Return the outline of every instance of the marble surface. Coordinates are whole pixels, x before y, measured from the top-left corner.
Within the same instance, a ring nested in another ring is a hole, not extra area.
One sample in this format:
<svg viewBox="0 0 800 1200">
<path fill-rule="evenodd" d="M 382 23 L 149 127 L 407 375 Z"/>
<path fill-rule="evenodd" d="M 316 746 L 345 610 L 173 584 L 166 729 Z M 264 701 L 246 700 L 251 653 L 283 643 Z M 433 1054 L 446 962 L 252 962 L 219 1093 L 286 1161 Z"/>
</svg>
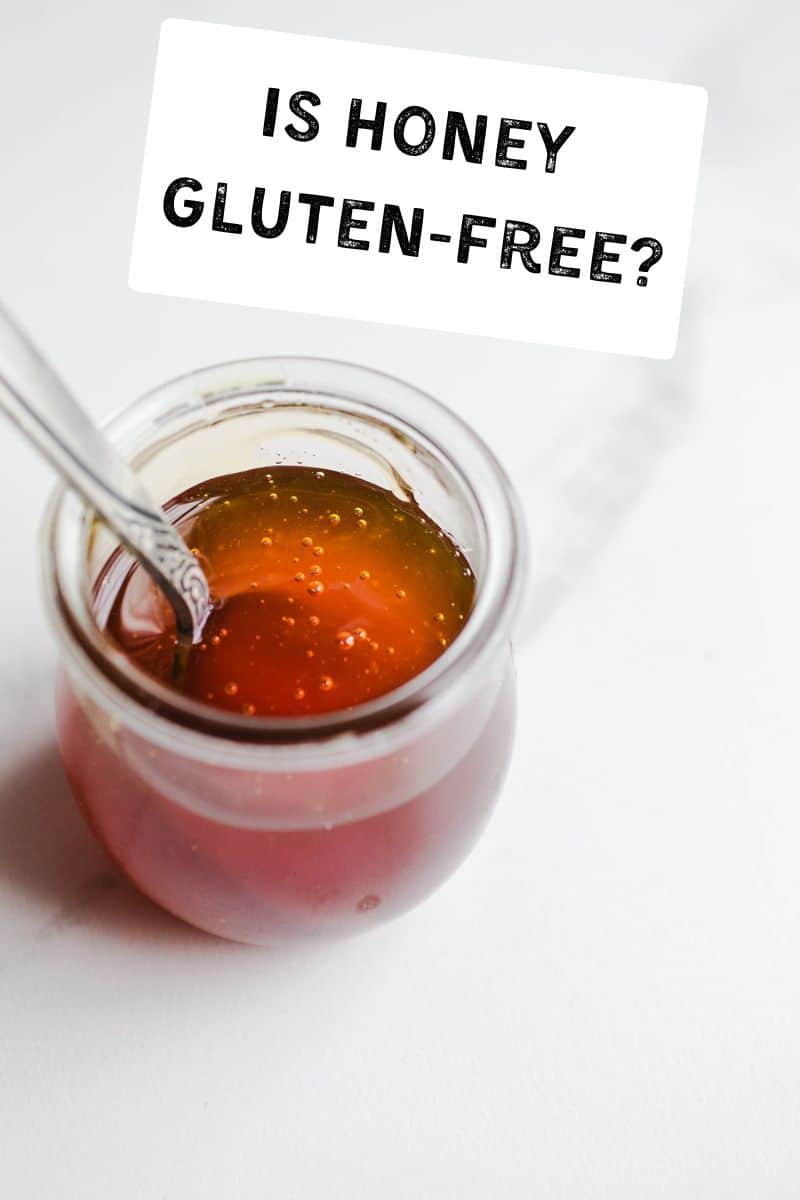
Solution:
<svg viewBox="0 0 800 1200">
<path fill-rule="evenodd" d="M 470 418 L 504 459 L 526 502 L 536 565 L 518 648 L 523 730 L 499 810 L 479 848 L 446 888 L 410 916 L 363 939 L 310 951 L 261 952 L 212 940 L 161 914 L 113 874 L 70 804 L 54 750 L 51 705 L 54 651 L 38 596 L 36 529 L 52 476 L 7 426 L 0 427 L 2 530 L 0 652 L 0 1175 L 8 1200 L 261 1198 L 554 1198 L 793 1200 L 800 1186 L 800 913 L 797 721 L 798 640 L 796 339 L 799 253 L 792 231 L 800 191 L 794 151 L 800 127 L 795 58 L 800 18 L 787 0 L 698 0 L 655 7 L 622 0 L 558 10 L 511 1 L 428 4 L 220 2 L 141 0 L 137 5 L 4 1 L 0 15 L 0 292 L 99 417 L 159 381 L 201 363 L 260 353 L 318 353 L 373 364 L 422 384 Z M 125 284 L 157 26 L 166 16 L 189 16 L 701 84 L 710 92 L 709 120 L 679 352 L 668 364 L 136 295 Z"/>
</svg>

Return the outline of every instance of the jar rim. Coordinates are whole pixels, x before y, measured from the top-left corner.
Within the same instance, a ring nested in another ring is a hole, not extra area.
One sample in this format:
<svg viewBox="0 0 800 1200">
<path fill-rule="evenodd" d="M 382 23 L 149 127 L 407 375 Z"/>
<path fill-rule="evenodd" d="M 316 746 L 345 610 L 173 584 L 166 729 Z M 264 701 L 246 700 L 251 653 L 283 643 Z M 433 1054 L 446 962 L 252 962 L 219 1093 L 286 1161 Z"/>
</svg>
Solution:
<svg viewBox="0 0 800 1200">
<path fill-rule="evenodd" d="M 96 518 L 89 505 L 63 485 L 56 489 L 45 515 L 42 533 L 42 565 L 50 617 L 68 662 L 103 707 L 118 711 L 120 719 L 143 733 L 148 739 L 204 760 L 217 761 L 221 756 L 252 768 L 265 753 L 272 767 L 279 750 L 288 763 L 301 757 L 307 770 L 310 755 L 321 768 L 344 753 L 351 759 L 355 740 L 361 757 L 386 750 L 386 730 L 413 736 L 421 721 L 427 721 L 432 707 L 446 704 L 454 683 L 466 673 L 479 672 L 488 657 L 509 640 L 524 584 L 526 563 L 524 524 L 516 494 L 502 466 L 480 436 L 457 414 L 424 391 L 389 374 L 337 360 L 296 355 L 241 359 L 199 368 L 152 388 L 102 425 L 117 444 L 143 423 L 158 428 L 158 410 L 168 401 L 160 422 L 190 407 L 208 423 L 207 406 L 237 397 L 270 395 L 275 406 L 287 405 L 287 393 L 318 397 L 321 406 L 367 416 L 433 450 L 445 461 L 468 495 L 485 528 L 487 567 L 478 580 L 477 600 L 458 637 L 427 668 L 402 685 L 362 704 L 318 716 L 250 717 L 212 708 L 152 679 L 115 649 L 96 624 L 87 588 L 67 576 L 79 568 L 67 559 L 65 548 L 87 533 Z M 151 439 L 143 449 L 155 450 L 159 443 Z"/>
</svg>

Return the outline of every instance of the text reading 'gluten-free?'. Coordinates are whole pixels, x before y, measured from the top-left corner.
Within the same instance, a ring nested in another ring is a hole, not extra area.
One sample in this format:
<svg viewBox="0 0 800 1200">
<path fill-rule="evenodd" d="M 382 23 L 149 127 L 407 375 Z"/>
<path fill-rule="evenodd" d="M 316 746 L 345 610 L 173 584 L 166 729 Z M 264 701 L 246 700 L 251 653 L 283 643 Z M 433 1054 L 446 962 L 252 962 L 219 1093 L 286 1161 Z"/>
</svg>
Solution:
<svg viewBox="0 0 800 1200">
<path fill-rule="evenodd" d="M 130 271 L 130 285 L 139 291 L 661 358 L 675 351 L 706 108 L 706 92 L 696 87 L 171 19 L 162 25 Z"/>
</svg>

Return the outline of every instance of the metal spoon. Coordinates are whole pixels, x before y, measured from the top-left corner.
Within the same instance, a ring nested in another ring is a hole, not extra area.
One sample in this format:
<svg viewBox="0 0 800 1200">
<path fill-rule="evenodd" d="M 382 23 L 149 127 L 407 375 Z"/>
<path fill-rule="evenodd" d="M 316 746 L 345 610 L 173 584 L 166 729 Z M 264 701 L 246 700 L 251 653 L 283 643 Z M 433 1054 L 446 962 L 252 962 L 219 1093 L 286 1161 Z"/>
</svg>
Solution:
<svg viewBox="0 0 800 1200">
<path fill-rule="evenodd" d="M 208 582 L 196 558 L 150 497 L 138 476 L 95 425 L 11 317 L 0 306 L 0 405 L 65 479 L 96 510 L 164 593 L 175 611 L 178 636 L 182 643 L 199 642 L 210 605 Z"/>
</svg>

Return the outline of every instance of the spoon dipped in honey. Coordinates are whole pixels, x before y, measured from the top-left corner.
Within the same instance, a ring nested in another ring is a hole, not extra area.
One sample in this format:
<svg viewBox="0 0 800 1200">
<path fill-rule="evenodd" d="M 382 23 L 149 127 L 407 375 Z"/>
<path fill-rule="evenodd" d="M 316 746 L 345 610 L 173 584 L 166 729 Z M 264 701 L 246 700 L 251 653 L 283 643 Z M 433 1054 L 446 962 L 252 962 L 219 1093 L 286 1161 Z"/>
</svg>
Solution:
<svg viewBox="0 0 800 1200">
<path fill-rule="evenodd" d="M 210 606 L 209 586 L 202 568 L 181 537 L 149 495 L 140 478 L 91 419 L 14 320 L 0 306 L 0 405 L 64 479 L 89 503 L 159 587 L 175 611 L 178 650 L 200 641 Z"/>
</svg>

